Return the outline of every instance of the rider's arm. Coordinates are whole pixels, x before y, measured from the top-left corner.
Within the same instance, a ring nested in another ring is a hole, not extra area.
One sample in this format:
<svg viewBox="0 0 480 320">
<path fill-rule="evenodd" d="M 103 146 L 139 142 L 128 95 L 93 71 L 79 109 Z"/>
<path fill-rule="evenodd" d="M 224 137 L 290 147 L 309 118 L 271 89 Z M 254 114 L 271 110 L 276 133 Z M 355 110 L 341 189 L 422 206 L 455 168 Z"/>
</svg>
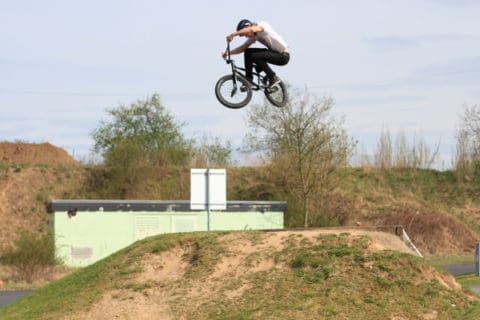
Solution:
<svg viewBox="0 0 480 320">
<path fill-rule="evenodd" d="M 244 44 L 230 51 L 230 54 L 233 55 L 239 54 L 245 51 L 251 44 L 255 42 L 255 40 L 253 39 L 248 39 Z"/>
<path fill-rule="evenodd" d="M 239 54 L 245 51 L 251 44 L 255 42 L 255 39 L 248 39 L 244 44 L 234 49 L 230 50 L 230 55 L 234 55 Z M 226 51 L 222 53 L 222 56 L 225 60 L 227 56 L 227 53 Z"/>
<path fill-rule="evenodd" d="M 238 31 L 234 32 L 227 36 L 227 41 L 230 42 L 232 41 L 234 37 L 239 36 L 246 36 L 252 33 L 263 32 L 264 30 L 264 28 L 263 27 L 256 24 L 255 24 L 248 27 L 242 29 Z"/>
<path fill-rule="evenodd" d="M 227 36 L 227 42 L 231 42 L 235 36 L 243 36 L 252 35 L 255 33 L 264 31 L 264 28 L 255 24 L 255 25 L 250 26 L 242 29 L 238 31 L 232 33 Z M 249 37 L 249 39 L 242 45 L 230 51 L 230 55 L 235 55 L 243 52 L 252 44 L 256 41 L 254 37 Z M 223 54 L 222 52 L 222 56 L 225 60 L 227 54 L 225 51 Z"/>
</svg>

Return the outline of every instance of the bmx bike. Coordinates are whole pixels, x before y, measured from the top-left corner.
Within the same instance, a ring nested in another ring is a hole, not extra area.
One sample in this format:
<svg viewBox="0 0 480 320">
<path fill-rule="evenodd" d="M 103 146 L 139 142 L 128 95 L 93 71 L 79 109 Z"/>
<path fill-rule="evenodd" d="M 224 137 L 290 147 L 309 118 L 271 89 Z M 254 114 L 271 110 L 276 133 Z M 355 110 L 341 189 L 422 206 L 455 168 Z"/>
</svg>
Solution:
<svg viewBox="0 0 480 320">
<path fill-rule="evenodd" d="M 228 74 L 220 78 L 217 82 L 215 88 L 215 93 L 219 102 L 228 108 L 237 109 L 244 107 L 249 103 L 252 97 L 252 90 L 257 91 L 262 90 L 270 103 L 278 107 L 284 107 L 287 103 L 288 99 L 286 87 L 282 81 L 273 86 L 269 86 L 268 79 L 264 72 L 252 72 L 253 76 L 252 82 L 248 80 L 245 75 L 245 69 L 237 66 L 230 56 L 230 45 L 227 43 L 227 56 L 226 63 L 231 65 L 231 74 Z"/>
</svg>

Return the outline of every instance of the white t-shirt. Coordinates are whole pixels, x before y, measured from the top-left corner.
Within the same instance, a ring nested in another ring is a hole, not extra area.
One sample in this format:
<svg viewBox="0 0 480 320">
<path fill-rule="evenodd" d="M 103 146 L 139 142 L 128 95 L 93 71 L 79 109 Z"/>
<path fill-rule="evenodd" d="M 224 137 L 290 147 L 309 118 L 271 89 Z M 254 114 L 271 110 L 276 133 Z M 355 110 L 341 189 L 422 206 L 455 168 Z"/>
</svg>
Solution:
<svg viewBox="0 0 480 320">
<path fill-rule="evenodd" d="M 270 49 L 277 52 L 281 53 L 285 51 L 285 50 L 289 48 L 288 44 L 285 41 L 267 22 L 263 21 L 257 24 L 262 27 L 264 31 L 256 33 L 255 37 L 247 40 L 247 43 L 252 44 L 257 40 Z"/>
</svg>

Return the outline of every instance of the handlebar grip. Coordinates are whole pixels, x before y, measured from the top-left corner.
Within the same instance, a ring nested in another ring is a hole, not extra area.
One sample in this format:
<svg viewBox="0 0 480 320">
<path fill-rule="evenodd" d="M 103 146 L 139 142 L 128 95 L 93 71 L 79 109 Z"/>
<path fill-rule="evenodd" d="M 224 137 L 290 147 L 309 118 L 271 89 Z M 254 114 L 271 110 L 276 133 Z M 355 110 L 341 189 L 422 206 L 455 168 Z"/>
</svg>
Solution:
<svg viewBox="0 0 480 320">
<path fill-rule="evenodd" d="M 226 50 L 228 59 L 227 57 L 227 63 L 230 63 L 231 62 L 230 55 L 231 57 L 230 52 L 230 42 L 227 42 L 227 46 Z"/>
</svg>

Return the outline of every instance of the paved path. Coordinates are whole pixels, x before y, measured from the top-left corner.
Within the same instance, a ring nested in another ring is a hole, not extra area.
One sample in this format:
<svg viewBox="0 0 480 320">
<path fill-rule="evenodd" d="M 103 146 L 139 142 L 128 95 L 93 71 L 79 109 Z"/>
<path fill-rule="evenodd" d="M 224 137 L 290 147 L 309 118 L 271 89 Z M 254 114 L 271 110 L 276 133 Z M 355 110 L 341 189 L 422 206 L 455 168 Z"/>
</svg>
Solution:
<svg viewBox="0 0 480 320">
<path fill-rule="evenodd" d="M 446 265 L 442 266 L 443 269 L 455 276 L 458 276 L 468 274 L 475 274 L 476 270 L 475 269 L 475 264 L 460 264 L 458 265 Z"/>
<path fill-rule="evenodd" d="M 0 308 L 5 306 L 26 295 L 32 292 L 32 290 L 15 290 L 13 291 L 0 291 Z"/>
</svg>

